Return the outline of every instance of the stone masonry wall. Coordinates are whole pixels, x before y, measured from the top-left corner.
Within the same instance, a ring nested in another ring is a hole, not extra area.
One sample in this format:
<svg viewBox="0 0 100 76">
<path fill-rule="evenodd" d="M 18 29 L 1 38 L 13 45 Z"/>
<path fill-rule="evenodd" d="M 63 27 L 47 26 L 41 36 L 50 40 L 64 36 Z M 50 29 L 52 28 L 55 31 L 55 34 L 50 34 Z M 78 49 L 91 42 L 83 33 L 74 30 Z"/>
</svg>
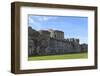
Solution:
<svg viewBox="0 0 100 76">
<path fill-rule="evenodd" d="M 69 38 L 71 39 L 64 39 L 64 32 L 55 30 L 43 30 L 37 31 L 33 29 L 30 27 L 28 27 L 28 55 L 31 56 L 46 55 L 52 55 L 59 54 L 72 53 L 81 52 L 81 49 L 83 48 L 80 48 L 79 39 Z"/>
</svg>

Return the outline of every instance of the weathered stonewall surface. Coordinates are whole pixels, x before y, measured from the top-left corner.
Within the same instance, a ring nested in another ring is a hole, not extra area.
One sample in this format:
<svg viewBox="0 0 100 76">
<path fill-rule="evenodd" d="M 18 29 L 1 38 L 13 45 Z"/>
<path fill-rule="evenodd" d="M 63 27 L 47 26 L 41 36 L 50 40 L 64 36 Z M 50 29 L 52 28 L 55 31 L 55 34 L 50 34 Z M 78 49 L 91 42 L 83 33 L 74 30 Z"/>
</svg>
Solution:
<svg viewBox="0 0 100 76">
<path fill-rule="evenodd" d="M 28 55 L 30 56 L 45 55 L 53 55 L 58 54 L 73 53 L 82 52 L 87 51 L 87 44 L 81 44 L 80 46 L 79 41 L 79 39 L 69 38 L 71 39 L 64 39 L 64 32 L 57 30 L 53 30 L 51 29 L 47 30 L 43 30 L 37 31 L 33 29 L 30 27 L 28 27 Z"/>
</svg>

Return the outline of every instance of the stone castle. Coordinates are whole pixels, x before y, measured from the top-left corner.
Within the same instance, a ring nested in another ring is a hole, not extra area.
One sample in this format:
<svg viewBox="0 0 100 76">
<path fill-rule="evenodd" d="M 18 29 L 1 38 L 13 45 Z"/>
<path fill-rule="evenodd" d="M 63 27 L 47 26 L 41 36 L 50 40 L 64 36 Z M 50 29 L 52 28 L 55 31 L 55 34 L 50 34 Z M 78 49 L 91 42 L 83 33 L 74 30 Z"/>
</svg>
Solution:
<svg viewBox="0 0 100 76">
<path fill-rule="evenodd" d="M 80 46 L 79 41 L 79 39 L 69 38 L 71 39 L 65 39 L 64 37 L 64 33 L 63 31 L 48 29 L 50 30 L 43 30 L 37 31 L 33 29 L 31 28 L 33 27 L 28 27 L 28 55 L 30 56 L 45 55 L 53 55 L 58 54 L 73 53 L 78 53 L 83 51 L 87 51 L 87 44 L 81 44 Z"/>
</svg>

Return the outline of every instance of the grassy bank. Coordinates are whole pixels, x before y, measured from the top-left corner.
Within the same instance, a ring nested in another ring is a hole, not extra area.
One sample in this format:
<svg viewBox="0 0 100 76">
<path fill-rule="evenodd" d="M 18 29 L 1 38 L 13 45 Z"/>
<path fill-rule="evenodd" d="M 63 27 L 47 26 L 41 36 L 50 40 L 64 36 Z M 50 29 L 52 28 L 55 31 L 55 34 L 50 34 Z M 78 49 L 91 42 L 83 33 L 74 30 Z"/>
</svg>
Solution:
<svg viewBox="0 0 100 76">
<path fill-rule="evenodd" d="M 87 58 L 88 57 L 87 53 L 72 53 L 74 54 L 69 54 L 59 55 L 55 55 L 43 56 L 37 56 L 33 57 L 35 56 L 31 57 L 33 56 L 29 57 L 28 58 L 29 61 L 34 60 L 50 60 L 63 59 L 80 59 Z"/>
</svg>

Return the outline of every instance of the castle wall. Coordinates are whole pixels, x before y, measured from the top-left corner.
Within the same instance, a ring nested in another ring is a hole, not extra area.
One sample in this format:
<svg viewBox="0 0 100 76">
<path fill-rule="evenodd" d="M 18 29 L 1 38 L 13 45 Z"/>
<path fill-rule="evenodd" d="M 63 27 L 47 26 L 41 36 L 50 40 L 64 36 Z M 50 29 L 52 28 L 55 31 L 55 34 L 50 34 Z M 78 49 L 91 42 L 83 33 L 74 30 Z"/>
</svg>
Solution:
<svg viewBox="0 0 100 76">
<path fill-rule="evenodd" d="M 73 39 L 73 41 L 68 40 L 70 41 L 66 40 L 59 40 L 51 38 L 50 37 L 49 48 L 48 50 L 51 50 L 52 53 L 59 54 L 69 53 L 76 52 L 80 52 L 80 50 L 79 41 L 78 43 L 76 39 Z"/>
<path fill-rule="evenodd" d="M 80 46 L 81 52 L 87 52 L 88 48 L 88 45 L 86 44 L 81 44 Z"/>
<path fill-rule="evenodd" d="M 82 49 L 83 49 L 83 52 L 86 48 L 86 46 L 84 45 L 80 46 L 79 41 L 79 39 L 69 38 L 71 39 L 64 39 L 64 32 L 59 31 L 55 30 L 57 31 L 52 30 L 46 31 L 48 30 L 44 30 L 38 31 L 34 30 L 31 28 L 29 28 L 28 31 L 29 32 L 28 35 L 28 54 L 29 56 L 33 55 L 31 56 L 44 55 L 52 55 L 59 54 L 72 53 L 81 52 Z M 84 47 L 82 48 L 80 47 Z"/>
</svg>

